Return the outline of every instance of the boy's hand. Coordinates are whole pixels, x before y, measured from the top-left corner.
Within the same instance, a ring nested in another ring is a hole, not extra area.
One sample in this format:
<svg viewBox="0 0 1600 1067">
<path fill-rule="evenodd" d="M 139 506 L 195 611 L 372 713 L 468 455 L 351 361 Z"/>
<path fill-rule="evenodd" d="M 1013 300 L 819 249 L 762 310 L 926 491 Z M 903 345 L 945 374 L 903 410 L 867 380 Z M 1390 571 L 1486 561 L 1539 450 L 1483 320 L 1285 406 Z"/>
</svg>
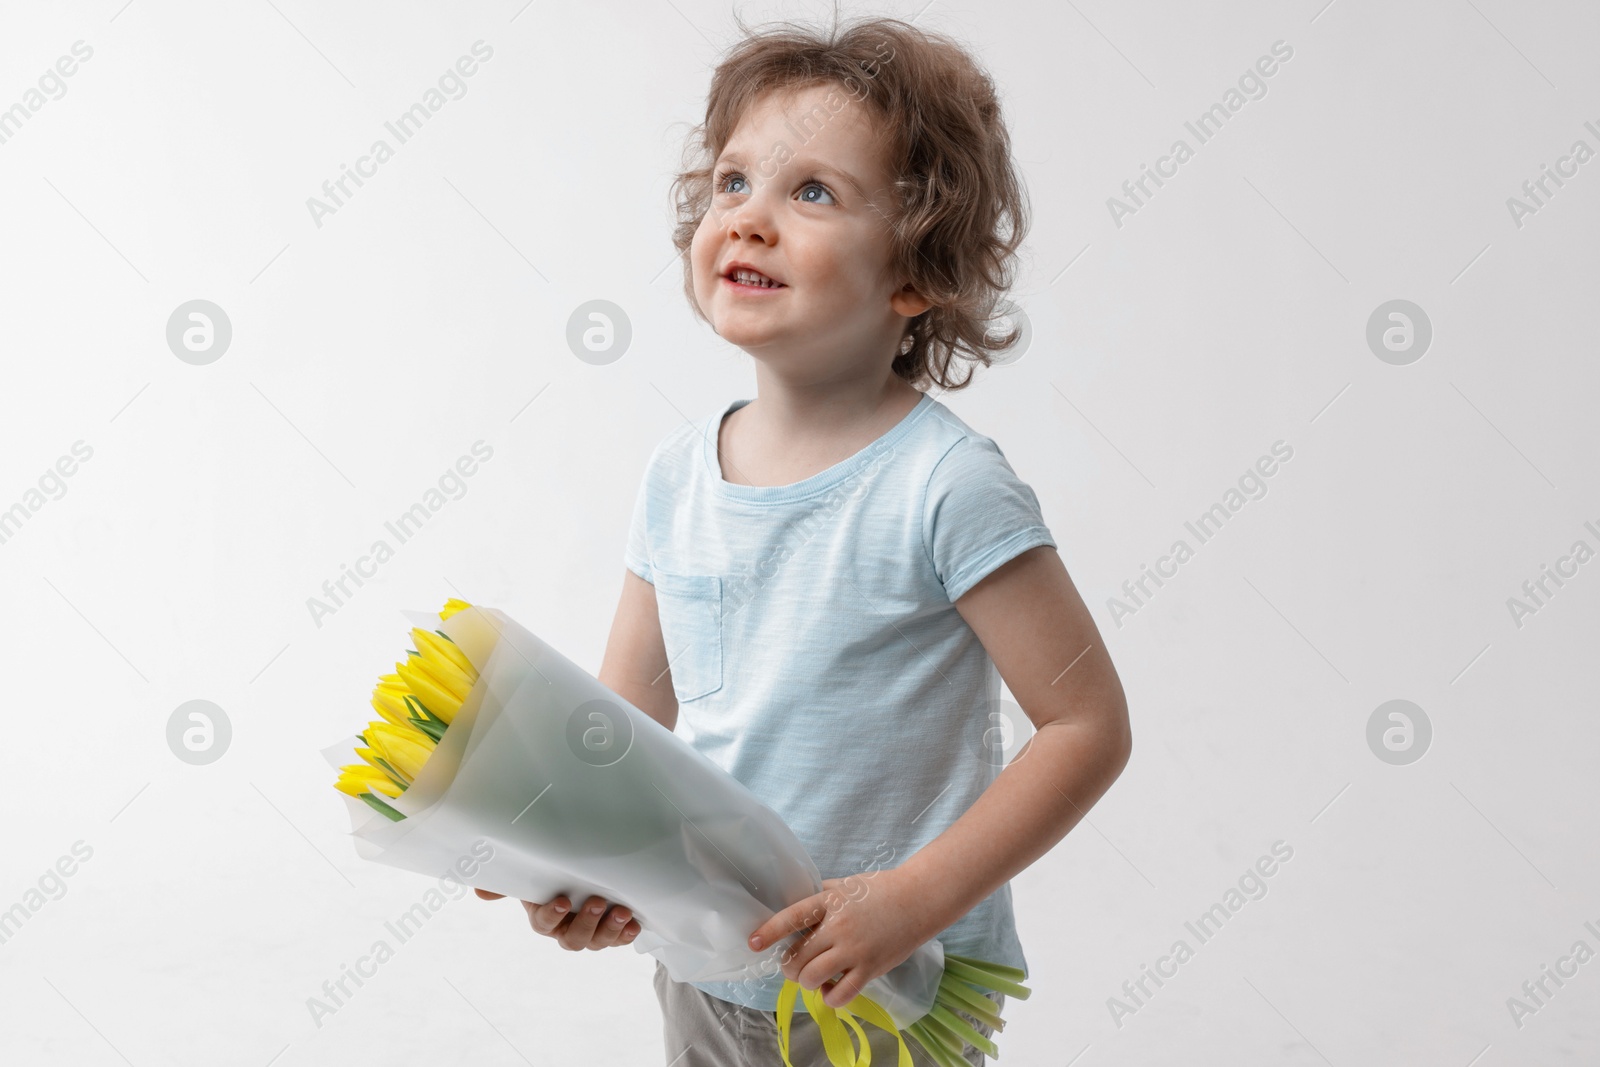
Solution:
<svg viewBox="0 0 1600 1067">
<path fill-rule="evenodd" d="M 899 965 L 933 935 L 924 926 L 931 919 L 926 910 L 926 895 L 908 883 L 897 869 L 890 868 L 843 878 L 824 879 L 822 891 L 776 913 L 752 933 L 749 946 L 756 951 L 779 942 L 796 931 L 811 929 L 791 943 L 781 954 L 783 974 L 808 990 L 822 989 L 827 1006 L 837 1008 L 851 1002 L 869 982 Z"/>
<path fill-rule="evenodd" d="M 597 950 L 631 943 L 642 928 L 624 905 L 611 905 L 607 915 L 608 901 L 598 896 L 589 896 L 580 912 L 571 912 L 568 898 L 562 895 L 545 904 L 521 901 L 528 915 L 531 927 L 536 933 L 553 938 L 568 951 Z M 503 895 L 479 889 L 474 889 L 479 898 L 486 900 L 501 899 Z"/>
</svg>

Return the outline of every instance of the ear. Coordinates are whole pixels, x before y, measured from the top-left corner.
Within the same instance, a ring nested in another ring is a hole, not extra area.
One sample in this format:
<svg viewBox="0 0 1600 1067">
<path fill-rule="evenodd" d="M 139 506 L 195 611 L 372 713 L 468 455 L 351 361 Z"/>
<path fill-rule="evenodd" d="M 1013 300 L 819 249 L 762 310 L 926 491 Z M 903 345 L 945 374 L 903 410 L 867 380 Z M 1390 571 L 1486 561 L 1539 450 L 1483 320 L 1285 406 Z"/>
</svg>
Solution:
<svg viewBox="0 0 1600 1067">
<path fill-rule="evenodd" d="M 912 318 L 923 313 L 931 307 L 931 303 L 914 289 L 911 283 L 906 283 L 890 297 L 891 308 L 901 315 L 908 318 Z"/>
</svg>

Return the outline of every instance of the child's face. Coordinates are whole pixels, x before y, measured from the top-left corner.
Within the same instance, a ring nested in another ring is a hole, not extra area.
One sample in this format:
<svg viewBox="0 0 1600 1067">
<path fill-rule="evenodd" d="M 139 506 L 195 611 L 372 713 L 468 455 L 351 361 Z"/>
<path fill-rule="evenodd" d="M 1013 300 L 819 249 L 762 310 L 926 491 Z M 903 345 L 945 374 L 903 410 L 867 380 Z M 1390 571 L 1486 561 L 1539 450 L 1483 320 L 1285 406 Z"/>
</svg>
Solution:
<svg viewBox="0 0 1600 1067">
<path fill-rule="evenodd" d="M 690 250 L 695 296 L 718 335 L 795 378 L 821 381 L 892 357 L 908 317 L 928 307 L 888 275 L 892 233 L 882 211 L 889 205 L 889 174 L 866 106 L 837 85 L 825 85 L 758 99 L 740 120 L 714 169 L 712 202 L 695 235 Z M 747 262 L 782 287 L 754 290 L 725 276 L 734 261 Z"/>
</svg>

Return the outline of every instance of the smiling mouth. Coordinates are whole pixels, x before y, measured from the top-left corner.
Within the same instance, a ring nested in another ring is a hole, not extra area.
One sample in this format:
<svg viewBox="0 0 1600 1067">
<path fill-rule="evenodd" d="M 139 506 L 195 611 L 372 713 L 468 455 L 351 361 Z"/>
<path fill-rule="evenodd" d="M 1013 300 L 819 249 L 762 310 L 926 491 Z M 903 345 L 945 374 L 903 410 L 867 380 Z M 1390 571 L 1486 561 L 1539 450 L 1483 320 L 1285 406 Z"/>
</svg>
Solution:
<svg viewBox="0 0 1600 1067">
<path fill-rule="evenodd" d="M 741 282 L 735 278 L 726 276 L 722 279 L 736 291 L 743 293 L 755 293 L 776 292 L 788 287 L 780 283 L 762 284 L 750 284 Z"/>
<path fill-rule="evenodd" d="M 741 268 L 722 276 L 723 280 L 739 290 L 755 292 L 760 291 L 768 291 L 787 288 L 783 283 L 779 283 L 758 273 Z"/>
</svg>

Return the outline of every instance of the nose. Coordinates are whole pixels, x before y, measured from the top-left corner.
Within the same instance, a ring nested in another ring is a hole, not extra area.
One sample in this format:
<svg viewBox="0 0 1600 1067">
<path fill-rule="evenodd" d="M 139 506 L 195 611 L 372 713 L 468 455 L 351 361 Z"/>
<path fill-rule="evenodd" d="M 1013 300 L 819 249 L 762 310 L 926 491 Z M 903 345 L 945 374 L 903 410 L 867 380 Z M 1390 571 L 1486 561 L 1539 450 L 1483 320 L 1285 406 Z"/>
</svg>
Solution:
<svg viewBox="0 0 1600 1067">
<path fill-rule="evenodd" d="M 732 240 L 749 239 L 771 245 L 776 239 L 775 225 L 772 219 L 772 214 L 765 203 L 763 192 L 757 192 L 743 198 L 740 202 L 726 209 L 721 222 L 727 237 Z"/>
</svg>

